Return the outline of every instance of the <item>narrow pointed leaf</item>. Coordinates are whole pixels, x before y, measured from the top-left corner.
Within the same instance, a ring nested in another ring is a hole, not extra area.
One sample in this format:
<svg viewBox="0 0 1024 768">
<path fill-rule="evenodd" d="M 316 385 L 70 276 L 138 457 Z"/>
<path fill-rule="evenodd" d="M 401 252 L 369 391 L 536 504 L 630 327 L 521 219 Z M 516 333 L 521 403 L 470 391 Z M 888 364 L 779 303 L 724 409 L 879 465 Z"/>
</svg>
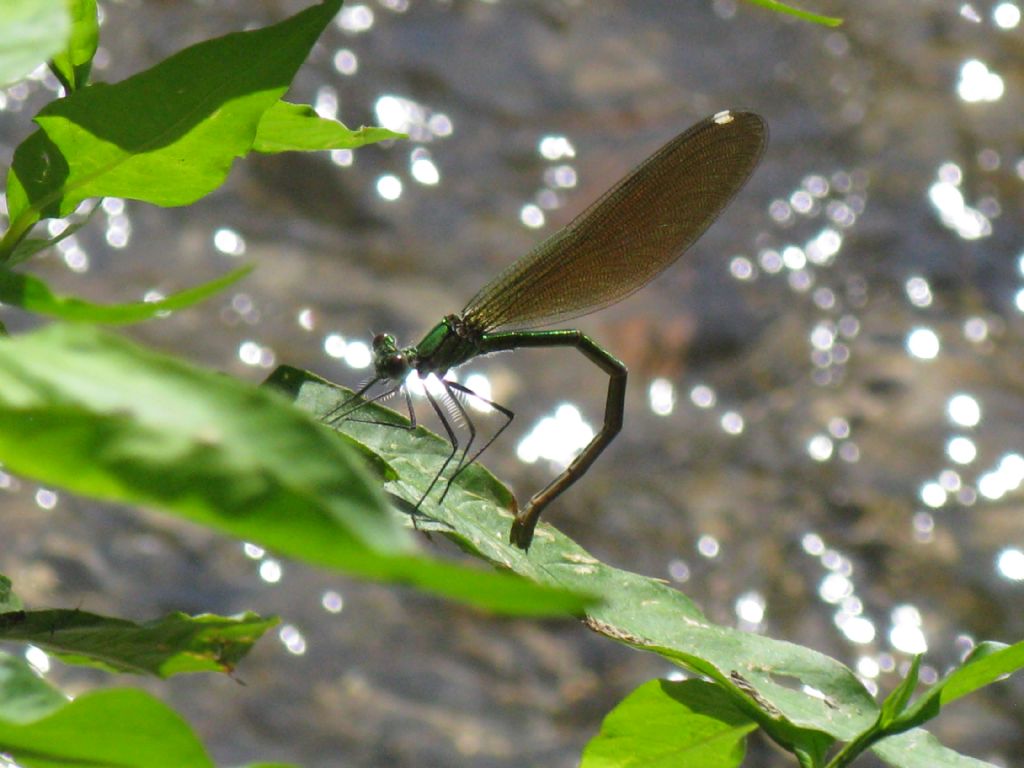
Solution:
<svg viewBox="0 0 1024 768">
<path fill-rule="evenodd" d="M 920 666 L 922 658 L 919 654 L 914 659 L 911 666 L 903 680 L 886 698 L 881 708 L 878 724 L 879 728 L 883 730 L 889 727 L 905 709 L 917 686 Z"/>
<path fill-rule="evenodd" d="M 991 642 L 980 644 L 962 664 L 932 686 L 902 714 L 897 724 L 906 727 L 917 726 L 938 715 L 941 708 L 978 689 L 998 681 L 1024 668 L 1024 641 L 1009 646 Z"/>
<path fill-rule="evenodd" d="M 107 305 L 96 304 L 82 299 L 54 294 L 42 280 L 31 275 L 16 272 L 0 267 L 0 302 L 17 306 L 25 310 L 67 321 L 112 324 L 127 324 L 136 323 L 191 306 L 212 296 L 249 274 L 253 266 L 243 266 L 223 276 L 157 301 Z"/>
<path fill-rule="evenodd" d="M 791 5 L 774 0 L 746 0 L 749 2 L 776 12 L 792 16 L 802 20 L 826 26 L 833 27 L 841 25 L 844 21 L 840 18 L 827 16 L 803 10 Z"/>
<path fill-rule="evenodd" d="M 153 675 L 166 678 L 174 674 L 204 672 L 230 673 L 263 634 L 278 623 L 277 617 L 264 618 L 250 612 L 234 618 L 207 614 L 195 616 L 173 613 L 154 621 L 138 623 L 76 610 L 42 610 L 0 614 L 0 640 L 28 642 L 56 655 L 67 663 L 93 666 L 111 671 Z"/>
<path fill-rule="evenodd" d="M 276 153 L 288 151 L 311 151 L 337 149 L 353 149 L 370 143 L 407 138 L 405 134 L 397 133 L 380 127 L 362 127 L 357 130 L 350 129 L 338 121 L 320 117 L 312 107 L 279 101 L 263 114 L 253 146 L 253 150 L 264 153 Z"/>
</svg>

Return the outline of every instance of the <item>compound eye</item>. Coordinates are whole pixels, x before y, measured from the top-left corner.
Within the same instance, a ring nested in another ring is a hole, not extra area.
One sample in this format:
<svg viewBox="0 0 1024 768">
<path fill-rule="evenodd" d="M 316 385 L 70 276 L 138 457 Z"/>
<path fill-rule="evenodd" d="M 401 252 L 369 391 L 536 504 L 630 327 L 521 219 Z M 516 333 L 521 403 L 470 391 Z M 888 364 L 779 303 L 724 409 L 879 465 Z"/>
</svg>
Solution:
<svg viewBox="0 0 1024 768">
<path fill-rule="evenodd" d="M 392 335 L 383 333 L 379 333 L 374 336 L 372 342 L 372 346 L 375 351 L 383 348 L 394 347 L 396 342 Z"/>
<path fill-rule="evenodd" d="M 404 354 L 400 353 L 396 353 L 385 358 L 381 363 L 378 370 L 390 379 L 397 379 L 403 377 L 409 367 Z"/>
</svg>

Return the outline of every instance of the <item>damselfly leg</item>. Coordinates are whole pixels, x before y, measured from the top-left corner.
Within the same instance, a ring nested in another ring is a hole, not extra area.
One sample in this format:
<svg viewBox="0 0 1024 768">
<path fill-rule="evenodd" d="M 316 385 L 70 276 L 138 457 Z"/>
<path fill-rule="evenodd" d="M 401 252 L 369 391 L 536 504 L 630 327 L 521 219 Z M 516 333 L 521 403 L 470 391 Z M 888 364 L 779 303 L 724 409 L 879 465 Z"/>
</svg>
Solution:
<svg viewBox="0 0 1024 768">
<path fill-rule="evenodd" d="M 455 470 L 444 484 L 438 503 L 443 503 L 452 484 L 469 466 L 473 464 L 509 425 L 514 415 L 511 410 L 480 395 L 471 389 L 457 382 L 437 377 L 440 387 L 434 385 L 434 392 L 425 380 L 422 393 L 439 420 L 450 447 L 440 467 L 413 508 L 418 511 L 455 461 Z M 384 392 L 370 398 L 364 397 L 370 390 L 384 379 L 374 378 L 361 387 L 355 393 L 325 415 L 321 420 L 331 426 L 336 426 L 346 421 L 379 425 L 411 430 L 417 428 L 418 422 L 409 386 L 405 382 L 388 388 Z M 463 402 L 464 399 L 476 399 L 504 417 L 504 422 L 487 440 L 484 445 L 471 454 L 478 435 L 476 423 Z M 368 404 L 383 401 L 399 392 L 404 396 L 409 423 L 405 424 L 359 417 L 358 412 Z M 459 424 L 465 424 L 468 436 L 464 443 L 459 436 Z"/>
<path fill-rule="evenodd" d="M 459 475 L 477 460 L 497 439 L 511 423 L 515 413 L 506 407 L 480 395 L 467 387 L 456 382 L 445 380 L 444 382 L 453 400 L 458 401 L 452 389 L 468 397 L 474 398 L 501 414 L 505 419 L 504 423 L 496 430 L 483 446 L 467 460 L 466 459 L 472 440 L 468 443 L 461 462 L 448 482 L 440 500 L 442 502 L 451 485 Z M 468 424 L 473 424 L 467 412 L 462 408 Z M 475 437 L 475 429 L 472 436 Z"/>
</svg>

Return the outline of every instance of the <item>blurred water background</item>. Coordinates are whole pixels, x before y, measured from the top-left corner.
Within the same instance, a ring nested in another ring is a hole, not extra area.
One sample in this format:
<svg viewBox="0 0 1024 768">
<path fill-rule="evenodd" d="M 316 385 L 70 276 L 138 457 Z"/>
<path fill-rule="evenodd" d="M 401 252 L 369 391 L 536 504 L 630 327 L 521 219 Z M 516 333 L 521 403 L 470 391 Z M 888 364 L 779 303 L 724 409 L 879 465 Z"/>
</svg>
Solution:
<svg viewBox="0 0 1024 768">
<path fill-rule="evenodd" d="M 734 1 L 366 0 L 349 4 L 322 39 L 289 95 L 351 125 L 380 124 L 410 133 L 412 140 L 349 152 L 250 158 L 238 163 L 226 187 L 192 208 L 166 210 L 116 199 L 59 251 L 31 265 L 58 290 L 108 301 L 126 301 L 199 283 L 247 260 L 260 266 L 246 282 L 203 306 L 128 331 L 153 346 L 257 383 L 279 362 L 304 367 L 350 386 L 365 378 L 369 335 L 387 329 L 412 344 L 445 313 L 459 310 L 485 281 L 589 203 L 649 152 L 699 119 L 724 108 L 753 109 L 771 124 L 770 148 L 752 181 L 689 255 L 637 297 L 577 323 L 631 366 L 625 430 L 587 475 L 546 516 L 604 561 L 679 584 L 715 621 L 811 646 L 851 665 L 869 686 L 889 691 L 914 654 L 926 651 L 924 677 L 933 680 L 983 638 L 1012 642 L 1024 636 L 1024 364 L 1024 38 L 1017 1 L 815 3 L 813 10 L 845 16 L 839 30 L 810 25 Z M 674 671 L 665 661 L 612 644 L 574 623 L 499 620 L 402 589 L 352 582 L 152 513 L 99 504 L 0 473 L 3 570 L 31 606 L 75 607 L 147 620 L 169 610 L 280 613 L 285 624 L 242 664 L 236 678 L 195 677 L 143 683 L 181 710 L 222 763 L 279 759 L 311 766 L 572 766 L 610 707 L 640 682 Z M 514 428 L 485 455 L 488 466 L 528 498 L 600 421 L 606 380 L 585 361 L 557 352 L 527 351 L 474 362 L 458 375 L 517 412 Z M 106 2 L 96 78 L 117 81 L 200 39 L 285 18 L 302 2 Z M 1024 684 L 1018 676 L 953 707 L 932 725 L 945 744 L 1004 766 L 1024 765 Z M 43 76 L 0 93 L 0 160 L 5 163 L 56 85 Z M 56 664 L 49 674 L 71 690 L 122 682 Z M 763 740 L 753 739 L 749 765 L 790 765 Z"/>
</svg>

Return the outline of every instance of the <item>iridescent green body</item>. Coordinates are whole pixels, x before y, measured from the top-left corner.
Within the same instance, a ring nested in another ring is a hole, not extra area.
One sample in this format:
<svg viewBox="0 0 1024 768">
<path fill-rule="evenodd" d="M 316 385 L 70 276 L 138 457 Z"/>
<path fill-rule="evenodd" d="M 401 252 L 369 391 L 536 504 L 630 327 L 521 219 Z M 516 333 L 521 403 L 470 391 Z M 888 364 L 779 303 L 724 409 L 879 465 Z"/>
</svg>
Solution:
<svg viewBox="0 0 1024 768">
<path fill-rule="evenodd" d="M 603 427 L 575 460 L 516 515 L 509 539 L 520 548 L 528 549 L 542 510 L 586 471 L 622 427 L 627 372 L 624 364 L 578 330 L 528 330 L 586 314 L 619 301 L 642 287 L 675 261 L 702 234 L 744 184 L 760 160 L 768 136 L 764 120 L 754 113 L 723 111 L 700 122 L 666 144 L 568 225 L 511 265 L 478 292 L 459 315 L 448 315 L 415 346 L 399 348 L 394 337 L 384 333 L 373 338 L 375 377 L 359 394 L 379 382 L 392 382 L 391 392 L 401 387 L 410 371 L 439 377 L 455 409 L 465 418 L 470 434 L 452 479 L 479 456 L 509 424 L 513 412 L 487 400 L 508 420 L 472 457 L 468 456 L 477 432 L 456 394 L 476 395 L 460 384 L 444 378 L 447 372 L 478 356 L 527 347 L 574 347 L 609 376 Z M 424 498 L 459 451 L 459 441 L 438 402 L 428 391 L 427 397 L 449 436 L 453 450 Z"/>
</svg>

